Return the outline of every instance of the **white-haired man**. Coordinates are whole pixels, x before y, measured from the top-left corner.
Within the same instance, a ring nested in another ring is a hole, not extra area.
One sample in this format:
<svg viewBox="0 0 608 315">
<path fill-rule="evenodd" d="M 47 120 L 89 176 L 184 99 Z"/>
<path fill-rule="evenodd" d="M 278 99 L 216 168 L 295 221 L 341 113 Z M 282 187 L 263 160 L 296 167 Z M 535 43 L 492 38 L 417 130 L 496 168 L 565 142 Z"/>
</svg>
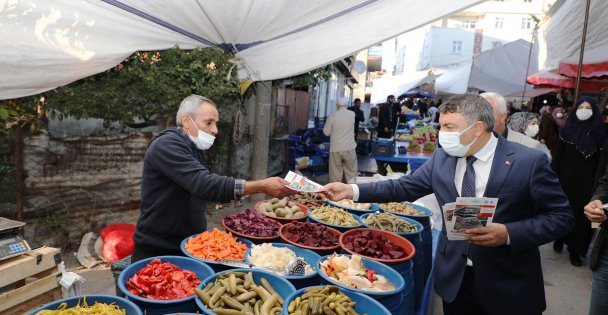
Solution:
<svg viewBox="0 0 608 315">
<path fill-rule="evenodd" d="M 255 181 L 248 181 L 214 174 L 206 167 L 203 152 L 211 147 L 218 132 L 219 113 L 213 101 L 198 95 L 190 95 L 181 102 L 176 117 L 177 127 L 166 129 L 152 139 L 145 154 L 141 185 L 141 211 L 134 237 L 134 250 L 132 256 L 132 262 L 150 257 L 164 255 L 182 255 L 180 248 L 181 241 L 191 235 L 203 232 L 207 229 L 205 214 L 205 201 L 213 201 L 226 202 L 239 199 L 244 195 L 263 193 L 276 197 L 284 196 L 294 192 L 284 186 L 288 182 L 276 177 Z"/>
<path fill-rule="evenodd" d="M 330 137 L 329 177 L 329 182 L 342 182 L 344 176 L 347 182 L 356 176 L 357 172 L 357 168 L 356 143 L 353 136 L 354 132 L 355 114 L 354 112 L 347 110 L 348 98 L 344 97 L 340 97 L 337 102 L 337 111 L 328 118 L 325 124 L 323 131 L 325 135 Z"/>
<path fill-rule="evenodd" d="M 507 127 L 506 123 L 508 116 L 507 107 L 507 103 L 504 97 L 497 93 L 491 92 L 479 94 L 492 106 L 494 115 L 494 131 L 505 138 L 510 141 L 515 142 L 534 149 L 541 150 L 541 144 L 540 142 L 525 135 L 510 129 Z"/>
</svg>

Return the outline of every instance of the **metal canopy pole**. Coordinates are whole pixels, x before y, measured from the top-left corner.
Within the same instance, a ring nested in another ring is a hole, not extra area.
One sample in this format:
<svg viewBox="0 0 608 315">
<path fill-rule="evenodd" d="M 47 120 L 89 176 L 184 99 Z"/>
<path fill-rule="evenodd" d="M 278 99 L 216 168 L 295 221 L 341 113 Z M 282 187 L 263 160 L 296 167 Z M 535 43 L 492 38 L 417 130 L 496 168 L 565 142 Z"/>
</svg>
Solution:
<svg viewBox="0 0 608 315">
<path fill-rule="evenodd" d="M 586 5 L 584 21 L 582 37 L 578 67 L 576 81 L 576 86 L 574 98 L 574 103 L 578 100 L 580 85 L 580 78 L 581 80 L 583 62 L 585 45 L 586 40 L 586 36 L 588 24 L 588 20 L 591 0 L 586 0 Z"/>
</svg>

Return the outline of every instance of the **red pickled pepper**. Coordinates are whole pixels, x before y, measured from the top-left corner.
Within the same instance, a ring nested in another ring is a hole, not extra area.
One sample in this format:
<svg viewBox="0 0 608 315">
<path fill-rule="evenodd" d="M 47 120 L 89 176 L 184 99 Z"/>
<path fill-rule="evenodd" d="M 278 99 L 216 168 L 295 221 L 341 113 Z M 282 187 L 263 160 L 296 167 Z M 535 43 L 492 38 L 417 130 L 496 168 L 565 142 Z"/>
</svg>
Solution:
<svg viewBox="0 0 608 315">
<path fill-rule="evenodd" d="M 127 281 L 127 289 L 133 294 L 142 297 L 155 300 L 171 300 L 184 298 L 194 295 L 194 289 L 201 283 L 197 275 L 191 271 L 182 269 L 175 265 L 169 262 L 162 263 L 160 259 L 155 259 L 135 274 L 132 278 Z"/>
</svg>

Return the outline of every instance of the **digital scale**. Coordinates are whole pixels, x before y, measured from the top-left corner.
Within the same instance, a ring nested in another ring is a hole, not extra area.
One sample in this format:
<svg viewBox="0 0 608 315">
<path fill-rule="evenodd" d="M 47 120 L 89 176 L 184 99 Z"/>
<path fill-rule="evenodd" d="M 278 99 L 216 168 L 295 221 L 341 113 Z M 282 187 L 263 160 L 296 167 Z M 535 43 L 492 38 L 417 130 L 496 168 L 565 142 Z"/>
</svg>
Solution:
<svg viewBox="0 0 608 315">
<path fill-rule="evenodd" d="M 26 223 L 16 221 L 0 217 L 0 261 L 27 253 L 31 251 L 29 244 L 19 234 L 20 231 Z"/>
</svg>

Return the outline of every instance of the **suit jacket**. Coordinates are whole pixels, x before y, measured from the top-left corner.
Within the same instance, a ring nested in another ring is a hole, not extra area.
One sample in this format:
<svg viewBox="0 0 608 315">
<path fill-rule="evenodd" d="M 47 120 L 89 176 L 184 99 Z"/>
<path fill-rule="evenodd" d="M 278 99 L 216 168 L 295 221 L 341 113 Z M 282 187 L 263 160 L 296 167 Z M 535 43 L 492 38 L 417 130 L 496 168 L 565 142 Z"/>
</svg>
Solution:
<svg viewBox="0 0 608 315">
<path fill-rule="evenodd" d="M 574 220 L 569 203 L 544 153 L 508 141 L 499 135 L 498 142 L 484 196 L 499 198 L 493 222 L 506 224 L 511 244 L 491 248 L 472 245 L 465 241 L 448 241 L 444 225 L 439 237 L 435 261 L 435 291 L 448 303 L 454 301 L 460 288 L 466 266 L 466 257 L 470 257 L 474 264 L 473 270 L 479 296 L 490 314 L 525 314 L 542 312 L 546 307 L 540 257 L 538 247 L 568 234 L 574 226 Z M 440 206 L 455 201 L 458 195 L 454 182 L 455 170 L 458 158 L 449 155 L 439 148 L 431 159 L 410 175 L 395 180 L 359 185 L 360 194 L 359 202 L 369 202 L 412 201 L 434 192 Z"/>
<path fill-rule="evenodd" d="M 511 129 L 508 129 L 507 137 L 506 139 L 510 141 L 518 143 L 530 148 L 541 150 L 541 143 L 538 141 L 518 132 Z"/>
</svg>

